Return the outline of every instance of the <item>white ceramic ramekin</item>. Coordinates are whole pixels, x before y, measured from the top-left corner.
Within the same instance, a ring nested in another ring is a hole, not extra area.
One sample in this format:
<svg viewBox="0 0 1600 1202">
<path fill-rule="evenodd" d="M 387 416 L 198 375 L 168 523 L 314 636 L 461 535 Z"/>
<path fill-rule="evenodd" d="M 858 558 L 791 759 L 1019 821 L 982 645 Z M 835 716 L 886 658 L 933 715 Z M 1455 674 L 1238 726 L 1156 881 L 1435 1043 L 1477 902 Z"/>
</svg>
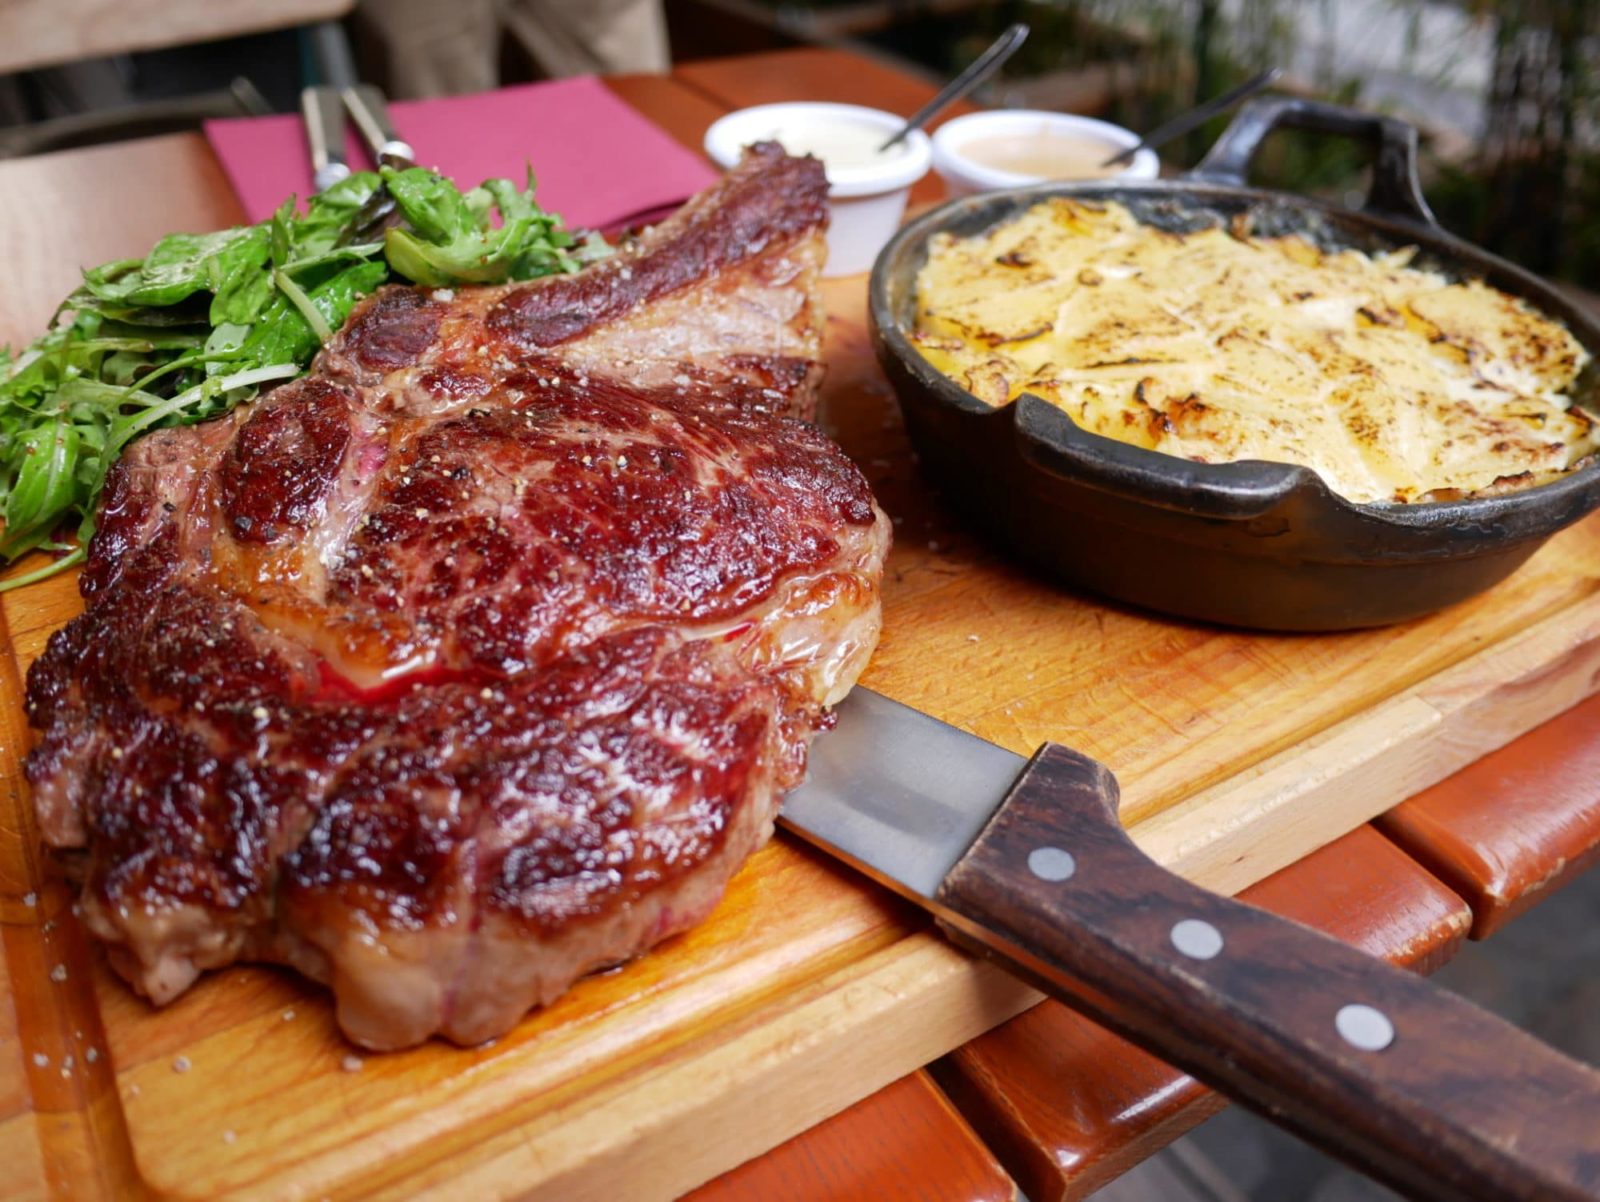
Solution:
<svg viewBox="0 0 1600 1202">
<path fill-rule="evenodd" d="M 823 274 L 831 277 L 868 271 L 879 251 L 896 230 L 904 213 L 910 187 L 927 173 L 932 156 L 929 137 L 917 130 L 906 138 L 907 150 L 881 163 L 852 167 L 826 166 L 829 188 L 828 260 Z M 744 146 L 812 122 L 849 122 L 882 131 L 885 139 L 902 127 L 905 118 L 861 106 L 816 102 L 794 102 L 758 106 L 729 113 L 710 126 L 703 142 L 707 154 L 724 169 L 735 165 Z"/>
<path fill-rule="evenodd" d="M 1082 116 L 1035 110 L 1000 110 L 968 114 L 941 125 L 932 138 L 933 166 L 953 196 L 1026 186 L 1044 181 L 1043 177 L 1000 170 L 971 160 L 963 152 L 964 145 L 983 138 L 1045 133 L 1095 139 L 1106 144 L 1106 156 L 1138 144 L 1139 136 L 1122 127 Z M 1153 150 L 1140 150 L 1121 172 L 1106 179 L 1154 179 L 1159 173 L 1159 161 Z"/>
</svg>

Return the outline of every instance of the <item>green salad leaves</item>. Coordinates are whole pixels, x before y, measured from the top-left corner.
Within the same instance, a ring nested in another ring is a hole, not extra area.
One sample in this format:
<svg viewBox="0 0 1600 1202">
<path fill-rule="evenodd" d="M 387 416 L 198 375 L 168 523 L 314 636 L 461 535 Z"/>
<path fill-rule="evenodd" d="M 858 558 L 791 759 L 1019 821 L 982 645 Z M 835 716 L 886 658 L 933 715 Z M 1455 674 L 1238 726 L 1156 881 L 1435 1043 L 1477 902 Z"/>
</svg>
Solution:
<svg viewBox="0 0 1600 1202">
<path fill-rule="evenodd" d="M 106 472 L 132 439 L 153 428 L 198 422 L 222 415 L 268 386 L 300 375 L 361 298 L 391 280 L 433 287 L 501 282 L 574 271 L 611 251 L 596 235 L 580 238 L 535 204 L 532 175 L 522 191 L 505 179 L 491 179 L 463 194 L 448 180 L 423 168 L 357 173 L 311 199 L 302 214 L 291 199 L 267 222 L 206 234 L 171 234 L 143 258 L 108 263 L 85 273 L 83 285 L 61 304 L 51 330 L 17 354 L 0 347 L 0 557 L 9 562 L 36 548 L 64 553 L 40 570 L 0 582 L 0 592 L 43 578 L 82 561 Z M 57 541 L 61 531 L 76 527 L 77 547 Z"/>
</svg>

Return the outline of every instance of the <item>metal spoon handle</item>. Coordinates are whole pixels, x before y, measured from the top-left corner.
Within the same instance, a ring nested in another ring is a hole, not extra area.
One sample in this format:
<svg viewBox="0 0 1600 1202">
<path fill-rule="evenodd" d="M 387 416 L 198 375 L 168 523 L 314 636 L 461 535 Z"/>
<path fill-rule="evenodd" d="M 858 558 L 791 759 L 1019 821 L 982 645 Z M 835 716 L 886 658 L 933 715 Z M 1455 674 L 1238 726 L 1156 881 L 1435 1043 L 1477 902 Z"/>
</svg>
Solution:
<svg viewBox="0 0 1600 1202">
<path fill-rule="evenodd" d="M 886 150 L 898 143 L 914 130 L 919 128 L 945 107 L 964 96 L 982 83 L 1012 56 L 1027 38 L 1030 27 L 1023 22 L 1012 26 L 962 72 L 953 79 L 926 104 L 912 115 L 901 129 L 878 149 Z"/>
<path fill-rule="evenodd" d="M 1280 68 L 1273 67 L 1253 77 L 1242 84 L 1166 122 L 1147 134 L 1136 144 L 1106 159 L 1100 166 L 1109 167 L 1131 160 L 1139 150 L 1159 146 L 1180 137 L 1203 124 L 1214 116 L 1272 83 L 1281 73 Z"/>
</svg>

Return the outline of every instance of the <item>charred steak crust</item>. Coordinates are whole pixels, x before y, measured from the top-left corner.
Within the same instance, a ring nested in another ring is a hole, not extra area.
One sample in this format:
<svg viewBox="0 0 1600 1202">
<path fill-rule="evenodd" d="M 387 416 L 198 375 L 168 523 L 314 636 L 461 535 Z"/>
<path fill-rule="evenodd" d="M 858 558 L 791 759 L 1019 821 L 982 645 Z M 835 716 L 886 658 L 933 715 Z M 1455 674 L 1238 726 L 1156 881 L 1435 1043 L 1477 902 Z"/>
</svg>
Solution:
<svg viewBox="0 0 1600 1202">
<path fill-rule="evenodd" d="M 318 366 L 326 378 L 377 390 L 372 406 L 419 416 L 485 396 L 512 365 L 559 364 L 575 374 L 665 390 L 708 386 L 728 406 L 810 418 L 820 377 L 822 315 L 815 285 L 825 250 L 826 180 L 818 160 L 786 157 L 776 143 L 751 147 L 739 169 L 613 257 L 575 275 L 455 293 L 389 287 L 363 302 L 324 351 Z"/>
<path fill-rule="evenodd" d="M 790 241 L 822 226 L 826 219 L 826 194 L 814 185 L 821 168 L 817 160 L 786 157 L 775 143 L 763 143 L 751 152 L 768 166 L 743 176 L 714 198 L 689 202 L 678 225 L 661 243 L 658 252 L 638 261 L 618 260 L 593 271 L 513 289 L 490 310 L 486 323 L 491 331 L 528 350 L 563 344 L 639 305 L 654 301 L 774 245 Z"/>
<path fill-rule="evenodd" d="M 43 834 L 54 847 L 82 850 L 84 919 L 136 987 L 158 1002 L 177 996 L 202 971 L 245 958 L 283 961 L 332 986 L 345 1032 L 372 1048 L 404 1047 L 437 1033 L 467 1044 L 497 1035 L 591 969 L 626 959 L 704 916 L 735 869 L 770 833 L 778 798 L 802 777 L 807 746 L 874 647 L 888 526 L 858 471 L 817 429 L 780 413 L 809 410 L 817 376 L 818 312 L 813 298 L 825 189 L 818 165 L 765 148 L 625 254 L 575 277 L 459 293 L 390 288 L 368 298 L 307 376 L 212 424 L 156 433 L 135 445 L 112 472 L 81 584 L 88 608 L 55 636 L 28 676 L 27 713 L 43 734 L 27 763 Z"/>
</svg>

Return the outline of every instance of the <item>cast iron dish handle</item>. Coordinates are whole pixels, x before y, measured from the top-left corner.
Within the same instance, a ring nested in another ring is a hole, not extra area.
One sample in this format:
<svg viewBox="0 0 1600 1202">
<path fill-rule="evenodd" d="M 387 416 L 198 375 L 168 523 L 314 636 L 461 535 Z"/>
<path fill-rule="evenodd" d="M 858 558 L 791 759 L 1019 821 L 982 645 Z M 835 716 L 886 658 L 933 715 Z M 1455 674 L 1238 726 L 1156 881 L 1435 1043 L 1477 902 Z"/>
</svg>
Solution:
<svg viewBox="0 0 1600 1202">
<path fill-rule="evenodd" d="M 1117 819 L 1117 785 L 1102 764 L 1061 746 L 1047 744 L 1034 757 L 982 834 L 937 890 L 942 922 L 959 942 L 988 955 L 1142 1046 L 1380 1177 L 1411 1197 L 1439 1202 L 1595 1202 L 1600 1193 L 1600 1074 L 1457 996 L 1306 927 L 1203 890 L 1160 867 L 1136 847 Z"/>
<path fill-rule="evenodd" d="M 1422 193 L 1417 172 L 1417 132 L 1415 127 L 1398 119 L 1297 97 L 1274 96 L 1256 99 L 1244 107 L 1186 179 L 1246 187 L 1248 169 L 1266 136 L 1279 127 L 1290 127 L 1358 139 L 1375 146 L 1371 187 L 1361 210 L 1379 216 L 1399 218 L 1439 227 Z"/>
</svg>

